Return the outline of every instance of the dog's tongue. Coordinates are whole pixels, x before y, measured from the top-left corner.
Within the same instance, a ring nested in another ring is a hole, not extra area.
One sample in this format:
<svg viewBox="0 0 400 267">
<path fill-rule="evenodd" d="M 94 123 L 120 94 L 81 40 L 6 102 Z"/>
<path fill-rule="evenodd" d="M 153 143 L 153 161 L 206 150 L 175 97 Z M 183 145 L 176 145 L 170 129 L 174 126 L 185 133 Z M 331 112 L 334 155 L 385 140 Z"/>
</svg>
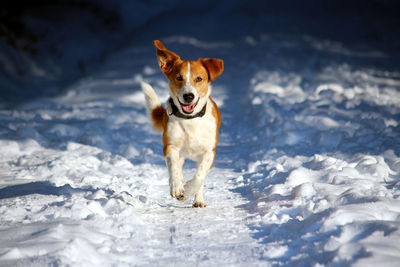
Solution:
<svg viewBox="0 0 400 267">
<path fill-rule="evenodd" d="M 184 105 L 183 104 L 181 105 L 183 110 L 187 113 L 192 113 L 194 111 L 196 104 Z"/>
</svg>

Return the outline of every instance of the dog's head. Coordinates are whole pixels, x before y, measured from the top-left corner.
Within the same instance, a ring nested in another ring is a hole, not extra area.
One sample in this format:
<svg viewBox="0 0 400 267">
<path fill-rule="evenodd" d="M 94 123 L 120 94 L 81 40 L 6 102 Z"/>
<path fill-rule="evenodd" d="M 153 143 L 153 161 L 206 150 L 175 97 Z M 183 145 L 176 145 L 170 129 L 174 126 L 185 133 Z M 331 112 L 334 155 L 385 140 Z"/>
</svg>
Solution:
<svg viewBox="0 0 400 267">
<path fill-rule="evenodd" d="M 183 60 L 176 54 L 166 49 L 164 45 L 156 39 L 153 43 L 157 49 L 157 54 L 159 66 L 163 73 L 168 78 L 171 96 L 175 104 L 182 113 L 187 114 L 196 114 L 204 107 L 210 94 L 210 82 L 214 81 L 223 71 L 223 60 L 217 59 L 204 58 L 196 60 Z"/>
</svg>

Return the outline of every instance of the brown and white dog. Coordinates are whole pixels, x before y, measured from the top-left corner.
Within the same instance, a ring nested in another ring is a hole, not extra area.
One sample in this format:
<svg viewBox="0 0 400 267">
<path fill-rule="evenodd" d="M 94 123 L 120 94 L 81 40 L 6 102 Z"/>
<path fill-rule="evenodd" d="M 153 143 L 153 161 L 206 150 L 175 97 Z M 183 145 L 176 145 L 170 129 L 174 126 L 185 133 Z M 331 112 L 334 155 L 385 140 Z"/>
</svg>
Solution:
<svg viewBox="0 0 400 267">
<path fill-rule="evenodd" d="M 155 129 L 163 132 L 163 151 L 169 174 L 170 195 L 182 201 L 195 195 L 193 207 L 206 207 L 203 197 L 203 188 L 205 179 L 213 164 L 218 140 L 218 133 L 221 122 L 220 113 L 217 106 L 210 96 L 211 90 L 211 84 L 223 71 L 223 61 L 219 59 L 213 59 L 207 58 L 195 60 L 183 60 L 176 54 L 166 49 L 160 41 L 156 40 L 153 43 L 157 49 L 158 64 L 169 81 L 170 97 L 166 103 L 167 109 L 162 107 L 154 90 L 149 84 L 142 82 L 142 89 L 145 95 L 147 110 Z M 185 158 L 189 158 L 197 163 L 197 171 L 193 178 L 184 185 L 182 170 Z"/>
</svg>

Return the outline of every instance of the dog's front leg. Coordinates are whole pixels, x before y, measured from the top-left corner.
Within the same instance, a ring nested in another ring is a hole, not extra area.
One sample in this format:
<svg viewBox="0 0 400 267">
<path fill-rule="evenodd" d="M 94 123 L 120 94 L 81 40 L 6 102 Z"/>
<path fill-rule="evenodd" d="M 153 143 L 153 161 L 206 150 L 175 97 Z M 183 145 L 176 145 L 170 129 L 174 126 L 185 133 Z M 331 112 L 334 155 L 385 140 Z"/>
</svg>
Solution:
<svg viewBox="0 0 400 267">
<path fill-rule="evenodd" d="M 195 199 L 193 205 L 195 207 L 204 207 L 206 206 L 204 202 L 203 195 L 203 189 L 204 183 L 206 176 L 209 172 L 212 166 L 215 155 L 213 151 L 208 151 L 210 152 L 205 153 L 201 160 L 197 164 L 197 171 L 194 177 L 185 184 L 184 189 L 185 189 L 184 194 L 185 199 L 186 199 L 195 195 Z"/>
<path fill-rule="evenodd" d="M 176 198 L 179 200 L 184 200 L 184 189 L 183 184 L 184 180 L 182 172 L 183 158 L 181 159 L 179 154 L 179 150 L 175 147 L 171 145 L 167 147 L 166 152 L 166 163 L 168 170 L 169 174 L 169 178 L 170 192 L 171 196 Z"/>
</svg>

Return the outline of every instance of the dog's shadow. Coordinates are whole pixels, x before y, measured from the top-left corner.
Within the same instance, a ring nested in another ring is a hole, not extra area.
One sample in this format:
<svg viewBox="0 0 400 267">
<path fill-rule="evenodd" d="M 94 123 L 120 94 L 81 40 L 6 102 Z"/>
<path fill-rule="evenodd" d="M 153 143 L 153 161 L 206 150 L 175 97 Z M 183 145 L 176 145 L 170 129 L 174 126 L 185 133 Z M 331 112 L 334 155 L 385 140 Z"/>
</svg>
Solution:
<svg viewBox="0 0 400 267">
<path fill-rule="evenodd" d="M 66 184 L 62 186 L 56 186 L 48 181 L 38 181 L 36 182 L 32 182 L 28 183 L 9 186 L 0 189 L 0 199 L 12 198 L 35 194 L 46 195 L 64 196 L 69 197 L 75 193 L 90 192 L 92 193 L 98 190 L 90 187 L 84 188 L 73 188 L 70 184 Z M 108 193 L 112 193 L 111 191 Z"/>
</svg>

